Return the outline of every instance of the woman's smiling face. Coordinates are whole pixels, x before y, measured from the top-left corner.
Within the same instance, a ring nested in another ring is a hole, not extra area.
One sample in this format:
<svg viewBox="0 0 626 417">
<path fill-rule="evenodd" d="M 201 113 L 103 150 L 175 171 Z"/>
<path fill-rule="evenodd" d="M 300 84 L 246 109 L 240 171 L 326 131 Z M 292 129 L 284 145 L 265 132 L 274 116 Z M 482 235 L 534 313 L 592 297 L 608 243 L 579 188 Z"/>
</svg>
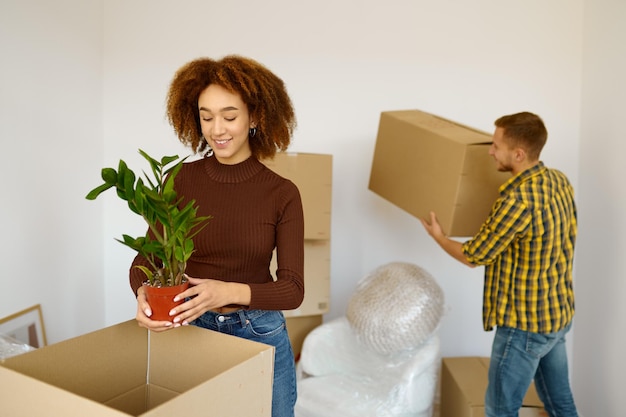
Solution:
<svg viewBox="0 0 626 417">
<path fill-rule="evenodd" d="M 199 95 L 198 104 L 200 122 L 203 135 L 212 149 L 215 156 L 221 163 L 231 165 L 243 162 L 252 155 L 249 142 L 249 129 L 255 125 L 251 121 L 247 106 L 238 94 L 231 92 L 217 84 L 211 84 Z"/>
</svg>

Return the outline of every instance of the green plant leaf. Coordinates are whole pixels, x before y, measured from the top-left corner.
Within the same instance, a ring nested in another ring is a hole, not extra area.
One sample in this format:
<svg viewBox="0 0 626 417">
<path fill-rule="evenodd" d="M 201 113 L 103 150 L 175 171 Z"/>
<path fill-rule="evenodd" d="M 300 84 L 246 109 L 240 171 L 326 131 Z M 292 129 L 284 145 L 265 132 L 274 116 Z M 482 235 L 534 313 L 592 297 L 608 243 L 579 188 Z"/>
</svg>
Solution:
<svg viewBox="0 0 626 417">
<path fill-rule="evenodd" d="M 127 170 L 123 179 L 124 183 L 123 183 L 126 200 L 131 201 L 134 199 L 135 189 L 135 180 L 136 176 L 132 170 Z"/>
<path fill-rule="evenodd" d="M 123 240 L 115 239 L 119 242 L 123 244 L 140 253 L 144 252 L 143 251 L 143 248 L 146 242 L 145 237 L 134 238 L 128 235 L 124 234 L 123 236 Z"/>
<path fill-rule="evenodd" d="M 141 181 L 141 179 L 138 180 L 138 185 L 135 191 L 134 197 L 135 207 L 137 211 L 136 212 L 142 215 L 145 213 L 145 197 L 143 193 L 143 187 Z"/>
<path fill-rule="evenodd" d="M 142 265 L 136 265 L 135 268 L 137 268 L 141 270 L 146 276 L 150 283 L 153 283 L 154 279 L 154 275 L 152 271 L 148 268 Z"/>
<path fill-rule="evenodd" d="M 172 156 L 166 156 L 162 157 L 161 162 L 161 166 L 165 167 L 166 166 L 171 163 L 179 159 L 179 157 L 178 155 L 174 155 Z"/>
<path fill-rule="evenodd" d="M 114 186 L 114 184 L 103 184 L 99 186 L 90 191 L 86 196 L 86 199 L 90 200 L 94 200 L 103 192 Z"/>
<path fill-rule="evenodd" d="M 181 247 L 180 246 L 176 246 L 174 249 L 174 255 L 176 260 L 180 262 L 184 262 L 185 260 L 185 253 Z"/>
<path fill-rule="evenodd" d="M 139 148 L 139 153 L 147 160 L 150 166 L 153 175 L 156 179 L 157 183 L 160 183 L 162 174 L 162 168 L 159 162 L 150 156 L 145 152 Z M 144 171 L 144 176 L 151 182 L 148 175 Z M 155 186 L 151 184 L 152 187 L 155 188 Z"/>
<path fill-rule="evenodd" d="M 103 168 L 101 172 L 101 176 L 104 181 L 108 184 L 115 185 L 117 182 L 117 172 L 112 168 Z"/>
<path fill-rule="evenodd" d="M 211 216 L 199 216 L 195 200 L 188 201 L 183 207 L 183 198 L 177 196 L 174 185 L 176 177 L 183 167 L 184 158 L 180 159 L 176 156 L 165 156 L 158 160 L 151 157 L 139 148 L 140 155 L 150 164 L 153 179 L 143 170 L 143 177 L 137 177 L 124 161 L 120 159 L 117 172 L 112 168 L 102 169 L 102 177 L 105 182 L 88 193 L 87 198 L 94 199 L 103 192 L 115 186 L 118 197 L 127 201 L 130 210 L 140 215 L 148 225 L 147 235 L 136 238 L 125 234 L 117 241 L 136 251 L 146 259 L 152 268 L 140 267 L 149 278 L 161 281 L 163 285 L 171 285 L 177 282 L 183 274 L 186 263 L 194 251 L 193 237 L 206 226 Z"/>
<path fill-rule="evenodd" d="M 187 255 L 185 259 L 182 261 L 186 262 L 194 251 L 194 244 L 192 239 L 185 239 L 183 243 L 184 249 L 185 247 L 185 252 Z"/>
<path fill-rule="evenodd" d="M 159 162 L 155 159 L 153 158 L 144 151 L 142 149 L 138 149 L 139 153 L 148 161 L 150 165 L 153 170 L 158 170 L 159 166 L 160 166 Z"/>
<path fill-rule="evenodd" d="M 160 187 L 152 181 L 152 180 L 143 170 L 144 177 L 146 180 L 147 184 L 150 188 L 158 191 Z"/>
<path fill-rule="evenodd" d="M 124 178 L 128 169 L 128 167 L 124 160 L 120 160 L 118 166 L 118 170 L 117 175 L 118 173 L 117 180 L 117 184 L 118 188 L 123 188 L 124 184 Z"/>
</svg>

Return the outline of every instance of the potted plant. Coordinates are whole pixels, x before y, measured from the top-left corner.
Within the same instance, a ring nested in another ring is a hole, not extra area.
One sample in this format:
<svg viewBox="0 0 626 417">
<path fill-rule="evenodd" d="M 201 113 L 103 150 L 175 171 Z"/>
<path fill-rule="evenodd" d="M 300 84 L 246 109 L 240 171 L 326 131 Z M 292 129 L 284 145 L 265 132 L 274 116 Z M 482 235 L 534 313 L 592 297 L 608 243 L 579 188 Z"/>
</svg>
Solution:
<svg viewBox="0 0 626 417">
<path fill-rule="evenodd" d="M 151 268 L 137 265 L 146 275 L 144 286 L 146 297 L 153 311 L 152 320 L 169 320 L 169 312 L 173 306 L 183 302 L 173 303 L 173 297 L 187 288 L 188 284 L 184 277 L 186 263 L 194 250 L 194 243 L 192 239 L 207 223 L 211 216 L 197 216 L 198 207 L 193 199 L 181 208 L 182 200 L 174 191 L 174 180 L 187 158 L 180 158 L 176 155 L 163 157 L 160 161 L 153 158 L 139 148 L 139 153 L 148 161 L 154 178 L 150 178 L 144 171 L 145 181 L 131 170 L 124 161 L 120 159 L 117 171 L 113 168 L 102 168 L 101 175 L 104 183 L 90 191 L 85 198 L 93 201 L 103 192 L 112 188 L 116 189 L 118 197 L 127 202 L 131 211 L 141 216 L 147 222 L 148 230 L 144 236 L 134 237 L 124 234 L 122 240 L 115 239 L 134 250 L 146 258 Z"/>
</svg>

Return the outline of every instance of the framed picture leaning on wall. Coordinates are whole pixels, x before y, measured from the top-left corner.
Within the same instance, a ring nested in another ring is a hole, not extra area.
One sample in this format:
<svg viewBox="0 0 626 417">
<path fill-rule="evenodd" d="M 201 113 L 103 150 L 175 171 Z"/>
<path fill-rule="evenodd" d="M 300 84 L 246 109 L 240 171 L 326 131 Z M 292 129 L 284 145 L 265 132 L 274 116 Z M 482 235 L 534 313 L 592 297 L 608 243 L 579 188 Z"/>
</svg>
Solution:
<svg viewBox="0 0 626 417">
<path fill-rule="evenodd" d="M 35 348 L 43 347 L 47 344 L 41 308 L 40 304 L 36 305 L 11 315 L 0 319 L 0 336 L 7 336 L 18 341 L 26 344 Z"/>
</svg>

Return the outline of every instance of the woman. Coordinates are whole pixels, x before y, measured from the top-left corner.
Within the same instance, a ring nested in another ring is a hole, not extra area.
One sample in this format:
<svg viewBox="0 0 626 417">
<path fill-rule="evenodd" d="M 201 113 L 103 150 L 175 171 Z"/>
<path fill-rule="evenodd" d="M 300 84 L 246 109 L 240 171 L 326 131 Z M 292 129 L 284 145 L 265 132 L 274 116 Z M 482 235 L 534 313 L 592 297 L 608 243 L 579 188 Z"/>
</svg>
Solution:
<svg viewBox="0 0 626 417">
<path fill-rule="evenodd" d="M 292 416 L 296 398 L 296 382 L 294 358 L 281 310 L 296 309 L 303 301 L 304 227 L 302 204 L 298 189 L 292 182 L 279 176 L 258 160 L 273 157 L 278 150 L 287 150 L 296 122 L 293 107 L 283 81 L 262 65 L 250 59 L 237 56 L 228 56 L 218 60 L 203 58 L 188 63 L 178 70 L 170 86 L 167 101 L 168 118 L 181 142 L 205 157 L 186 164 L 176 177 L 175 187 L 184 204 L 193 198 L 199 207 L 198 215 L 211 217 L 209 223 L 194 239 L 196 250 L 188 263 L 186 271 L 191 286 L 175 298 L 187 300 L 170 312 L 171 321 L 152 321 L 150 308 L 143 292 L 142 281 L 146 278 L 136 265 L 148 265 L 140 255 L 136 257 L 130 271 L 131 286 L 137 296 L 138 305 L 136 319 L 140 325 L 154 331 L 163 331 L 177 326 L 191 324 L 276 346 L 272 415 L 283 417 Z M 272 277 L 269 266 L 275 248 L 277 259 L 276 281 Z"/>
</svg>

